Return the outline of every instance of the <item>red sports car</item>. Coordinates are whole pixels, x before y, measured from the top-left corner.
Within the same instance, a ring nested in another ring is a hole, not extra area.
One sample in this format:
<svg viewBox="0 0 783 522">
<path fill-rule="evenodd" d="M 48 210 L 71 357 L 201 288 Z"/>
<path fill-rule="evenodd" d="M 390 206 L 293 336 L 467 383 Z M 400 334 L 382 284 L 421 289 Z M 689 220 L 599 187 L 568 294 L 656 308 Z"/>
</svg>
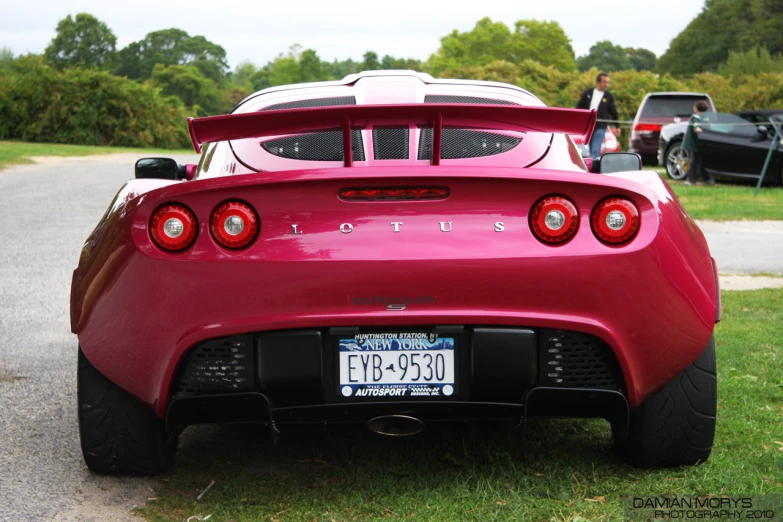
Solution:
<svg viewBox="0 0 783 522">
<path fill-rule="evenodd" d="M 424 74 L 388 71 L 353 75 L 340 81 L 276 87 L 249 96 L 230 114 L 189 120 L 190 132 L 200 164 L 181 166 L 165 158 L 142 159 L 86 242 L 71 287 L 71 326 L 79 341 L 78 395 L 81 442 L 86 465 L 99 473 L 158 474 L 171 463 L 180 433 L 191 423 L 264 422 L 273 440 L 285 433 L 285 423 L 358 422 L 381 434 L 414 435 L 430 422 L 545 417 L 595 417 L 608 419 L 619 454 L 632 465 L 647 467 L 693 464 L 707 459 L 714 439 L 716 405 L 714 326 L 720 317 L 718 277 L 703 235 L 659 175 L 642 171 L 636 154 L 606 154 L 590 173 L 568 134 L 590 135 L 595 112 L 547 107 L 527 90 L 499 83 L 434 79 Z"/>
</svg>

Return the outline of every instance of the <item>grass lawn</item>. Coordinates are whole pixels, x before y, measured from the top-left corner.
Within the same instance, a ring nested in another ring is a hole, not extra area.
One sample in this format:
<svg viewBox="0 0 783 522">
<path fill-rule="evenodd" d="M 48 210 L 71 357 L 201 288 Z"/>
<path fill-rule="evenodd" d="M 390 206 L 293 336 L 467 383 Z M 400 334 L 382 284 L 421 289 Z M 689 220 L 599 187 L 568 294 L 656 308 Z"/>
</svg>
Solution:
<svg viewBox="0 0 783 522">
<path fill-rule="evenodd" d="M 14 164 L 28 164 L 34 162 L 28 158 L 34 156 L 82 156 L 102 154 L 122 153 L 126 152 L 144 154 L 157 153 L 164 154 L 185 153 L 193 151 L 180 150 L 150 149 L 95 146 L 34 143 L 7 141 L 0 141 L 0 170 Z"/>
<path fill-rule="evenodd" d="M 702 496 L 750 496 L 783 492 L 783 327 L 783 289 L 723 293 L 723 321 L 716 329 L 719 387 L 719 418 L 714 451 L 708 463 L 693 467 L 649 471 L 637 470 L 622 464 L 612 455 L 608 423 L 596 420 L 544 420 L 527 422 L 524 438 L 501 427 L 450 425 L 446 427 L 430 426 L 420 436 L 396 439 L 372 435 L 362 426 L 293 428 L 282 426 L 283 437 L 276 446 L 268 442 L 264 428 L 251 426 L 202 427 L 192 431 L 191 441 L 180 450 L 176 467 L 162 478 L 162 485 L 140 514 L 154 521 L 182 521 L 195 514 L 216 521 L 469 520 L 537 520 L 548 521 L 623 520 L 623 498 L 634 496 L 663 495 Z M 195 499 L 213 479 L 216 483 L 199 503 Z"/>
<path fill-rule="evenodd" d="M 685 186 L 682 181 L 672 180 L 665 175 L 663 170 L 655 169 L 672 188 L 690 215 L 695 219 L 726 220 L 783 220 L 783 187 L 763 187 L 757 196 L 754 196 L 755 184 L 736 184 L 724 182 L 719 182 L 712 186 L 707 186 L 700 184 L 693 186 Z"/>
</svg>

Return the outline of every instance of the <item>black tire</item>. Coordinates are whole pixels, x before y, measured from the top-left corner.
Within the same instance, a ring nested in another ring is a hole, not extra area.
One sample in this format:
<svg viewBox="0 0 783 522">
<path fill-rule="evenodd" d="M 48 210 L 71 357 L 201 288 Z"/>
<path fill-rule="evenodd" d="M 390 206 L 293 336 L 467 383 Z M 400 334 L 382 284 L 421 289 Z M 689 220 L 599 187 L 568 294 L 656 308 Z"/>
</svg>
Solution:
<svg viewBox="0 0 783 522">
<path fill-rule="evenodd" d="M 104 474 L 121 475 L 153 475 L 164 472 L 173 461 L 178 438 L 167 438 L 163 421 L 157 417 L 151 409 L 108 380 L 92 365 L 79 347 L 78 360 L 77 389 L 79 428 L 83 455 L 86 465 L 93 471 Z"/>
<path fill-rule="evenodd" d="M 683 465 L 693 465 L 707 460 L 711 451 L 715 433 L 717 400 L 716 364 L 714 339 L 711 339 L 703 353 L 684 371 L 647 399 L 632 413 L 628 429 L 624 434 L 614 427 L 615 444 L 623 459 L 632 466 L 643 468 L 673 467 Z"/>
<path fill-rule="evenodd" d="M 683 165 L 678 165 L 674 158 L 679 155 L 682 143 L 682 140 L 676 139 L 671 142 L 667 147 L 664 154 L 664 166 L 667 174 L 671 179 L 678 180 L 683 180 L 686 178 L 687 172 Z M 689 160 L 688 159 L 687 153 L 684 154 L 685 161 Z"/>
</svg>

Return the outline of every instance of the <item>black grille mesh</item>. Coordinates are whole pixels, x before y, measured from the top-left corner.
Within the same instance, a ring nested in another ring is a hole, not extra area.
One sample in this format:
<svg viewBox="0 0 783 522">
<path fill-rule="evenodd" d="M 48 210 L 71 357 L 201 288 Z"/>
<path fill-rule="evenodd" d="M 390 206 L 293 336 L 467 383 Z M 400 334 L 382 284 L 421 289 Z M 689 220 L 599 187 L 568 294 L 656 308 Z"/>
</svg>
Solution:
<svg viewBox="0 0 783 522">
<path fill-rule="evenodd" d="M 409 159 L 409 128 L 405 128 L 379 128 L 373 129 L 374 160 Z"/>
<path fill-rule="evenodd" d="M 490 156 L 506 152 L 517 146 L 523 140 L 520 138 L 491 132 L 462 129 L 448 129 L 444 128 L 441 141 L 441 159 L 457 159 Z M 432 128 L 422 128 L 418 150 L 418 160 L 429 160 L 432 156 L 432 150 L 433 132 Z"/>
<path fill-rule="evenodd" d="M 176 396 L 247 391 L 255 388 L 253 348 L 252 336 L 243 336 L 213 340 L 200 345 L 187 355 L 180 368 L 179 378 L 173 391 Z"/>
<path fill-rule="evenodd" d="M 343 161 L 342 138 L 341 131 L 319 131 L 311 133 L 281 138 L 264 142 L 262 146 L 267 152 L 283 158 L 313 161 Z M 263 111 L 348 105 L 356 105 L 356 99 L 352 96 L 300 100 L 275 104 L 262 109 Z M 364 161 L 365 157 L 361 132 L 357 130 L 352 132 L 352 141 L 353 161 Z"/>
<path fill-rule="evenodd" d="M 520 105 L 514 102 L 489 98 L 453 95 L 425 95 L 424 103 L 464 103 L 487 104 L 510 105 Z"/>
<path fill-rule="evenodd" d="M 310 133 L 283 137 L 263 142 L 262 147 L 271 154 L 288 159 L 315 161 L 343 161 L 343 148 L 342 131 L 321 131 Z M 357 130 L 352 130 L 352 148 L 354 161 L 364 161 L 365 157 L 361 132 Z"/>
<path fill-rule="evenodd" d="M 351 96 L 345 96 L 343 97 L 336 97 L 316 99 L 300 100 L 280 103 L 268 106 L 262 109 L 263 111 L 291 109 L 298 108 L 307 108 L 333 106 L 348 105 L 356 105 L 355 97 Z"/>
<path fill-rule="evenodd" d="M 541 330 L 539 384 L 546 386 L 559 386 L 573 388 L 596 388 L 622 391 L 622 379 L 620 370 L 610 348 L 594 337 L 573 332 L 553 330 Z"/>
</svg>

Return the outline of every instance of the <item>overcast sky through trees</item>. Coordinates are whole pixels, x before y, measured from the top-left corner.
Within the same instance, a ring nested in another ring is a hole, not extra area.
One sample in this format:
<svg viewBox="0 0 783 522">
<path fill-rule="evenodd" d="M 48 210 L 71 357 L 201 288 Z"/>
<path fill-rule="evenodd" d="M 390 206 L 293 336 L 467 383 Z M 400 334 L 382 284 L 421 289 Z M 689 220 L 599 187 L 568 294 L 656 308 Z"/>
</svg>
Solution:
<svg viewBox="0 0 783 522">
<path fill-rule="evenodd" d="M 646 48 L 660 56 L 668 47 L 669 43 L 703 8 L 704 0 L 540 0 L 448 1 L 395 0 L 390 2 L 301 0 L 270 1 L 228 0 L 215 2 L 171 0 L 167 2 L 144 0 L 114 3 L 103 0 L 72 0 L 65 2 L 50 0 L 26 0 L 17 2 L 0 17 L 0 47 L 8 47 L 15 53 L 41 53 L 54 36 L 58 20 L 85 11 L 105 22 L 117 37 L 117 50 L 153 31 L 174 27 L 195 35 L 200 35 L 225 48 L 230 67 L 246 59 L 258 65 L 266 63 L 295 43 L 316 50 L 323 60 L 361 59 L 364 52 L 369 50 L 398 57 L 425 59 L 439 48 L 440 38 L 453 30 L 468 31 L 485 15 L 512 27 L 519 18 L 558 21 L 570 39 L 577 56 L 586 54 L 596 41 L 609 40 L 624 47 Z"/>
</svg>

